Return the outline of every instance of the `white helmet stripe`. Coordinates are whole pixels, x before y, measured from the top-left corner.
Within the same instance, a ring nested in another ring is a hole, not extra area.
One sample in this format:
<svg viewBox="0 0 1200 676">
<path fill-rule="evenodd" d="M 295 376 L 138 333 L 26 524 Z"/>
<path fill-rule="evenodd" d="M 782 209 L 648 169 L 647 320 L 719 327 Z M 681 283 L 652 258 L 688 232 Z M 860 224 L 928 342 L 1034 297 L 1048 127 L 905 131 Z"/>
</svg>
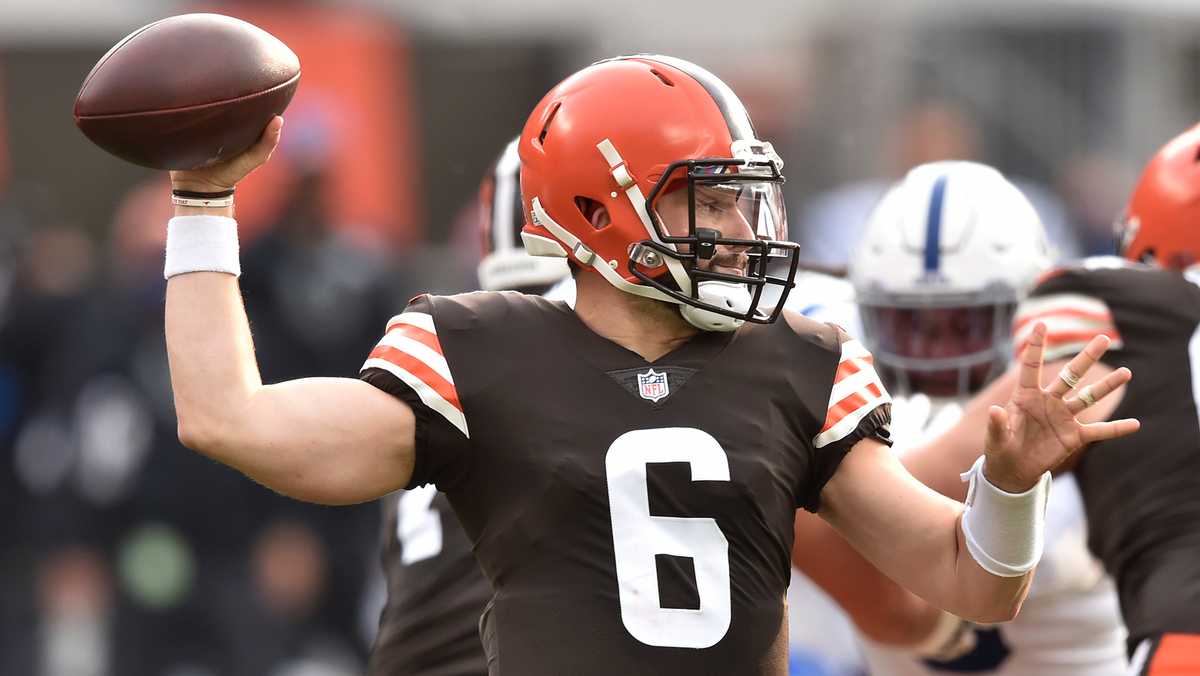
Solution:
<svg viewBox="0 0 1200 676">
<path fill-rule="evenodd" d="M 600 256 L 587 251 L 591 256 L 589 265 L 616 288 L 631 294 L 675 304 L 681 304 L 678 300 L 652 287 L 637 283 L 628 282 Z M 587 249 L 579 239 L 550 217 L 541 204 L 539 198 L 533 197 L 531 205 L 531 217 L 534 223 L 543 227 L 570 250 L 578 252 L 580 247 Z"/>
</svg>

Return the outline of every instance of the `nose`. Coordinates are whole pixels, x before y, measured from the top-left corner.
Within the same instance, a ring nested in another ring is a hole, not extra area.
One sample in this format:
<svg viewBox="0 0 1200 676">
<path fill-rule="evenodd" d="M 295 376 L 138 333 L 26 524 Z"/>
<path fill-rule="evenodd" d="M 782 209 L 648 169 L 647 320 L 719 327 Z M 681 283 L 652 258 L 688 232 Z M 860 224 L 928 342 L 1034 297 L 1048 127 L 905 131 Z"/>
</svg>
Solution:
<svg viewBox="0 0 1200 676">
<path fill-rule="evenodd" d="M 740 208 L 733 208 L 728 211 L 720 226 L 723 238 L 755 240 L 755 231 Z M 738 249 L 744 251 L 744 246 Z"/>
<path fill-rule="evenodd" d="M 729 210 L 724 218 L 716 225 L 722 239 L 754 239 L 754 232 L 746 219 L 739 209 L 735 208 Z M 723 267 L 743 270 L 748 262 L 746 253 L 750 247 L 746 245 L 721 245 L 717 247 L 716 254 L 711 262 L 712 267 Z"/>
</svg>

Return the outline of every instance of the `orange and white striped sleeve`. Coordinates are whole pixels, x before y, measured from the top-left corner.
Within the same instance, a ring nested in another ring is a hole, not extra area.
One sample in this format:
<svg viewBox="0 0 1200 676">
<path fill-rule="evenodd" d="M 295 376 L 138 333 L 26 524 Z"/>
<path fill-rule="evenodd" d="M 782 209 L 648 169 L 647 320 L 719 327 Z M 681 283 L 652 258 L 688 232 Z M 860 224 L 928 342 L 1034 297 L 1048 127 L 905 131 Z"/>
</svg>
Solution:
<svg viewBox="0 0 1200 676">
<path fill-rule="evenodd" d="M 433 316 L 426 312 L 410 310 L 392 318 L 388 323 L 386 333 L 370 353 L 361 370 L 377 368 L 392 374 L 410 388 L 429 409 L 441 416 L 469 439 L 469 432 L 462 404 L 459 398 L 452 373 L 439 340 Z"/>
<path fill-rule="evenodd" d="M 821 448 L 842 440 L 856 431 L 865 418 L 881 406 L 891 403 L 891 398 L 876 373 L 872 355 L 858 340 L 849 339 L 841 342 L 841 354 L 830 395 L 825 421 L 820 431 L 813 439 L 814 447 Z"/>
<path fill-rule="evenodd" d="M 1123 341 L 1108 305 L 1102 298 L 1078 293 L 1053 293 L 1029 297 L 1019 305 L 1013 324 L 1013 345 L 1017 358 L 1024 351 L 1034 327 L 1038 321 L 1044 322 L 1047 328 L 1044 360 L 1048 362 L 1071 357 L 1081 351 L 1093 337 L 1105 334 L 1111 341 L 1110 351 L 1123 348 Z"/>
</svg>

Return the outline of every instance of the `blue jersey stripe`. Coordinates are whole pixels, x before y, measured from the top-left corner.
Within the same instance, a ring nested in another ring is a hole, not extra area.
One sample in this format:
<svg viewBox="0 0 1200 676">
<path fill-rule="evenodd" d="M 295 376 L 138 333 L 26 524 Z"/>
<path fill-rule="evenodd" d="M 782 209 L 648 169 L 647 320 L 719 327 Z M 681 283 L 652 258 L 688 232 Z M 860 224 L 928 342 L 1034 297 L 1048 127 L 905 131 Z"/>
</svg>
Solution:
<svg viewBox="0 0 1200 676">
<path fill-rule="evenodd" d="M 940 266 L 940 235 L 944 198 L 948 177 L 943 175 L 936 180 L 933 187 L 928 210 L 926 225 L 926 238 L 924 252 L 924 269 L 926 273 L 936 273 Z"/>
</svg>

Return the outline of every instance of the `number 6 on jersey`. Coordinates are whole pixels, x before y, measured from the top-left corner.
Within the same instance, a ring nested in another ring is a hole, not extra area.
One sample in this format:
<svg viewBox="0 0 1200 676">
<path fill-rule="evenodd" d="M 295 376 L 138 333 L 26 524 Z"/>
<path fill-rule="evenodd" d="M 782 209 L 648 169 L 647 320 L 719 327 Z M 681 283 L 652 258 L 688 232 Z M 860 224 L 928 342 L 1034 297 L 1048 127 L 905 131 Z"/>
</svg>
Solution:
<svg viewBox="0 0 1200 676">
<path fill-rule="evenodd" d="M 643 643 L 661 647 L 708 648 L 720 641 L 728 631 L 731 617 L 731 601 L 728 541 L 712 518 L 650 516 L 646 464 L 685 462 L 691 466 L 692 481 L 730 481 L 729 466 L 725 452 L 713 436 L 692 427 L 627 431 L 612 443 L 605 459 L 622 622 L 632 636 Z M 700 609 L 661 608 L 655 555 L 661 554 L 693 558 Z"/>
</svg>

